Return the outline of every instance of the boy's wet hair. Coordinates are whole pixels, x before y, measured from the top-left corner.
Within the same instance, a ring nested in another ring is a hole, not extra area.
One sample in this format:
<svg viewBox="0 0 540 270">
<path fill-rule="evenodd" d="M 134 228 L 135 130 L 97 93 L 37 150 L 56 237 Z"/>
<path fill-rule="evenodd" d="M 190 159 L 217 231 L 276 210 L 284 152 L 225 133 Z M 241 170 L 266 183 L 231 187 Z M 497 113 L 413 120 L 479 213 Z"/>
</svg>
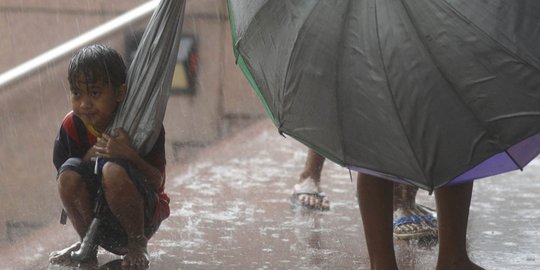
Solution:
<svg viewBox="0 0 540 270">
<path fill-rule="evenodd" d="M 83 48 L 74 54 L 70 61 L 68 72 L 68 80 L 71 88 L 78 89 L 78 81 L 81 75 L 85 77 L 86 83 L 90 84 L 99 82 L 110 83 L 115 91 L 123 84 L 126 82 L 126 67 L 122 58 L 117 51 L 107 46 L 100 44 L 95 44 Z"/>
</svg>

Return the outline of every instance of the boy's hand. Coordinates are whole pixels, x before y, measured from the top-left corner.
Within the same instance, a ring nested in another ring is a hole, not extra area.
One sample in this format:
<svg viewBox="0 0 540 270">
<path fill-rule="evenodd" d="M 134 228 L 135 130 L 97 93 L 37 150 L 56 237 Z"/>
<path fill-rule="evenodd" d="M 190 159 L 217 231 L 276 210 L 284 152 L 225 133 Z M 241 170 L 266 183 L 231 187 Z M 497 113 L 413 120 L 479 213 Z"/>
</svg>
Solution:
<svg viewBox="0 0 540 270">
<path fill-rule="evenodd" d="M 116 136 L 112 136 L 104 134 L 99 138 L 93 148 L 96 150 L 97 155 L 106 158 L 121 158 L 125 159 L 130 160 L 133 154 L 137 154 L 135 150 L 132 148 L 130 139 L 127 133 L 123 129 L 119 128 L 115 130 Z"/>
</svg>

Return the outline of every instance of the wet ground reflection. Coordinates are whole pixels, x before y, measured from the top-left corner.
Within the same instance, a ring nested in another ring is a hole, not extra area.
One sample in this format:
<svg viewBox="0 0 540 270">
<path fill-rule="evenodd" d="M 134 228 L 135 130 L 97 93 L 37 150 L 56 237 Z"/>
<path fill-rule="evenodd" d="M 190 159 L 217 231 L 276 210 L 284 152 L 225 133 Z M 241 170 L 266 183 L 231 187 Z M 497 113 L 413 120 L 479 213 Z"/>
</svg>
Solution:
<svg viewBox="0 0 540 270">
<path fill-rule="evenodd" d="M 170 170 L 168 187 L 172 200 L 172 216 L 162 224 L 160 230 L 150 242 L 151 269 L 368 269 L 368 260 L 355 193 L 355 183 L 350 180 L 349 171 L 328 162 L 323 171 L 323 187 L 331 202 L 331 211 L 317 212 L 290 207 L 287 198 L 304 162 L 305 148 L 292 140 L 280 137 L 270 122 L 263 121 L 229 140 L 206 150 L 195 162 Z M 536 160 L 522 173 L 514 173 L 476 182 L 471 211 L 469 237 L 469 252 L 475 261 L 488 269 L 540 269 L 540 217 L 538 197 L 540 184 L 535 178 L 540 170 L 540 161 Z M 47 230 L 18 246 L 14 246 L 0 257 L 12 269 L 61 269 L 47 265 L 47 253 L 65 246 L 76 239 L 71 228 L 54 224 Z M 438 247 L 436 242 L 412 241 L 395 241 L 400 269 L 434 269 Z M 119 257 L 101 251 L 98 255 L 101 269 L 116 269 Z M 420 191 L 418 201 L 433 208 L 434 198 Z M 36 254 L 33 258 L 24 254 Z"/>
</svg>

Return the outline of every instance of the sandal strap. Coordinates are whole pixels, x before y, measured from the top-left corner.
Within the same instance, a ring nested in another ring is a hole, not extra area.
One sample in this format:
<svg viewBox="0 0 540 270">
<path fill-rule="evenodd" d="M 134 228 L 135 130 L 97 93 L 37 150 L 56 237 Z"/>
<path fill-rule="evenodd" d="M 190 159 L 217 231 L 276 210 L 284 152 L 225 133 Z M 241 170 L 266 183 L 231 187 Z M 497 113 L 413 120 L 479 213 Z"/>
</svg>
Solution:
<svg viewBox="0 0 540 270">
<path fill-rule="evenodd" d="M 320 198 L 322 198 L 326 197 L 325 193 L 323 192 L 316 193 L 304 192 L 294 192 L 293 195 L 297 196 L 301 195 L 305 195 L 316 196 Z"/>
<path fill-rule="evenodd" d="M 393 226 L 399 226 L 405 224 L 419 224 L 423 221 L 427 223 L 432 226 L 434 226 L 435 219 L 432 215 L 428 214 L 424 215 L 418 215 L 404 216 L 397 219 L 393 221 Z"/>
<path fill-rule="evenodd" d="M 397 219 L 393 221 L 393 226 L 399 226 L 405 224 L 418 224 L 420 223 L 422 219 L 419 217 L 415 215 L 410 215 L 412 216 L 404 216 Z"/>
</svg>

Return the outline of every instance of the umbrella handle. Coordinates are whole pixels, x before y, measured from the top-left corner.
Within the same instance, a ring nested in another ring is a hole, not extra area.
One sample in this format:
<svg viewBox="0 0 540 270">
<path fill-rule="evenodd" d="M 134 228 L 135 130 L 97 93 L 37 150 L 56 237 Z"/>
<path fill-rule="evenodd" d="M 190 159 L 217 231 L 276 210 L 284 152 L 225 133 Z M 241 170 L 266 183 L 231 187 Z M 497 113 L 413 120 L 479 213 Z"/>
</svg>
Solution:
<svg viewBox="0 0 540 270">
<path fill-rule="evenodd" d="M 96 237 L 100 221 L 97 217 L 93 219 L 87 232 L 81 243 L 80 249 L 76 251 L 72 251 L 70 255 L 72 259 L 81 262 L 86 261 L 90 259 L 91 253 L 95 250 L 96 246 Z"/>
<path fill-rule="evenodd" d="M 99 188 L 97 195 L 97 200 L 94 209 L 94 217 L 84 237 L 78 250 L 70 252 L 70 257 L 74 260 L 81 262 L 89 260 L 93 252 L 96 248 L 96 242 L 98 228 L 100 224 L 100 218 L 102 210 L 103 204 L 102 200 L 103 200 L 102 190 Z M 103 165 L 99 163 L 104 163 L 102 158 L 97 157 L 94 161 L 95 161 L 94 173 L 99 177 L 101 174 L 101 169 Z"/>
</svg>

